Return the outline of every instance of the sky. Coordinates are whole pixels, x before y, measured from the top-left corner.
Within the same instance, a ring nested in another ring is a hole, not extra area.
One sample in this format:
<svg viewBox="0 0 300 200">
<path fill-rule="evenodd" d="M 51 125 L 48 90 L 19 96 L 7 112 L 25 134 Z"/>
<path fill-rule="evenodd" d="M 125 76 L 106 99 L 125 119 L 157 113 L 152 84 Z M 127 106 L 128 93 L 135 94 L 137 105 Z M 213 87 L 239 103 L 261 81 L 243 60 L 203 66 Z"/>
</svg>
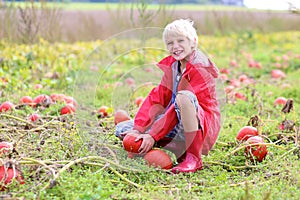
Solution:
<svg viewBox="0 0 300 200">
<path fill-rule="evenodd" d="M 300 0 L 244 0 L 244 3 L 246 7 L 260 9 L 277 10 L 287 10 L 289 9 L 289 5 L 288 2 L 290 2 L 294 4 L 299 10 L 300 8 Z"/>
</svg>

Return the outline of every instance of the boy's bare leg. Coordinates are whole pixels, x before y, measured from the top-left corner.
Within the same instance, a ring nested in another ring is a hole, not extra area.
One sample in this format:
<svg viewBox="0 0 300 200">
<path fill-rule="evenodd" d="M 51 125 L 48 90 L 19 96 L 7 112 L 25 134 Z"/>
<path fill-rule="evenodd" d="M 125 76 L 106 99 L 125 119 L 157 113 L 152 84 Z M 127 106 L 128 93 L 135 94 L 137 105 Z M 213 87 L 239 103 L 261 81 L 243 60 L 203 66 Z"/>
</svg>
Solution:
<svg viewBox="0 0 300 200">
<path fill-rule="evenodd" d="M 186 154 L 184 160 L 177 166 L 171 169 L 173 173 L 190 172 L 194 172 L 202 169 L 202 165 L 201 152 L 203 144 L 204 138 L 203 132 L 199 128 L 199 124 L 198 119 L 196 113 L 196 109 L 194 105 L 190 99 L 188 95 L 178 93 L 176 98 L 176 102 L 180 110 L 181 117 L 181 121 L 183 126 L 184 131 L 185 141 Z"/>
<path fill-rule="evenodd" d="M 181 116 L 181 121 L 185 132 L 189 132 L 198 130 L 198 122 L 197 115 L 195 107 L 191 101 L 186 95 L 179 93 L 178 92 L 176 99 L 176 101 L 179 107 Z"/>
</svg>

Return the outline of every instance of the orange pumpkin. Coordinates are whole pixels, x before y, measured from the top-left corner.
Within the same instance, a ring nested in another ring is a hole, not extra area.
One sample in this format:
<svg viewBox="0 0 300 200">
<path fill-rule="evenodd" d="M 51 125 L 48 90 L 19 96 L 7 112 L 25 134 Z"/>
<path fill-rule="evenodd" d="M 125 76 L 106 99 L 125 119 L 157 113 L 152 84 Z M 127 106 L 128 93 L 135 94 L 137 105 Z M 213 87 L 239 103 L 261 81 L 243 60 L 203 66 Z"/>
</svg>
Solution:
<svg viewBox="0 0 300 200">
<path fill-rule="evenodd" d="M 152 166 L 156 168 L 167 169 L 171 169 L 172 167 L 172 160 L 170 156 L 167 153 L 160 149 L 151 149 L 144 157 L 149 166 Z"/>
<path fill-rule="evenodd" d="M 123 140 L 123 146 L 126 151 L 135 153 L 139 153 L 139 149 L 142 143 L 142 139 L 141 139 L 137 141 L 135 141 L 136 139 L 136 137 L 131 135 L 126 135 Z"/>
</svg>

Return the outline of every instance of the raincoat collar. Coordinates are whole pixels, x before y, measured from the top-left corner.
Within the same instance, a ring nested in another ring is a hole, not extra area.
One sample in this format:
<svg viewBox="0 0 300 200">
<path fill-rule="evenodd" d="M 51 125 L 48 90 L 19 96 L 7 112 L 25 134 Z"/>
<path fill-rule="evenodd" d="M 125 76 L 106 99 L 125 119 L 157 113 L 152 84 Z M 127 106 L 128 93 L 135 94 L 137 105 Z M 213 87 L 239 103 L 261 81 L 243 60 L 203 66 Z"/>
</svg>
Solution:
<svg viewBox="0 0 300 200">
<path fill-rule="evenodd" d="M 191 67 L 198 68 L 202 67 L 204 68 L 215 78 L 217 78 L 219 73 L 218 69 L 217 68 L 213 62 L 203 53 L 199 50 L 195 50 L 191 56 L 189 61 L 187 62 L 186 67 L 186 71 L 189 71 Z M 170 55 L 169 55 L 159 62 L 157 65 L 161 70 L 165 72 L 171 70 L 172 70 L 171 67 L 174 62 L 177 60 Z"/>
</svg>

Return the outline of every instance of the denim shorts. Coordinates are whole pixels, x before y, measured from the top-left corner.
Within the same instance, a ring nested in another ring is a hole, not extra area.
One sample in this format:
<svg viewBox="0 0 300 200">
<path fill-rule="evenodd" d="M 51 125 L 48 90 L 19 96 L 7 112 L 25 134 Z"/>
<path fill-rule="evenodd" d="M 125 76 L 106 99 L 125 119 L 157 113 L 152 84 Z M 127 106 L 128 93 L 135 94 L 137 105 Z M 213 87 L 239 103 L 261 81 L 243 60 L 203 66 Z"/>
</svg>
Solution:
<svg viewBox="0 0 300 200">
<path fill-rule="evenodd" d="M 184 130 L 182 125 L 181 118 L 180 110 L 176 102 L 176 100 L 174 104 L 174 105 L 177 116 L 179 122 L 178 123 L 165 137 L 168 138 L 172 138 L 175 140 L 180 141 L 184 141 Z M 132 130 L 134 126 L 134 120 L 128 120 L 117 124 L 116 126 L 115 135 L 120 138 L 121 138 L 121 133 L 125 132 L 126 131 Z M 179 93 L 185 95 L 190 99 L 194 106 L 197 113 L 197 111 L 199 104 L 195 94 L 187 90 L 182 90 L 177 92 Z M 160 119 L 165 114 L 161 114 L 156 117 L 156 120 Z M 145 133 L 149 132 L 149 129 L 145 131 Z"/>
</svg>

